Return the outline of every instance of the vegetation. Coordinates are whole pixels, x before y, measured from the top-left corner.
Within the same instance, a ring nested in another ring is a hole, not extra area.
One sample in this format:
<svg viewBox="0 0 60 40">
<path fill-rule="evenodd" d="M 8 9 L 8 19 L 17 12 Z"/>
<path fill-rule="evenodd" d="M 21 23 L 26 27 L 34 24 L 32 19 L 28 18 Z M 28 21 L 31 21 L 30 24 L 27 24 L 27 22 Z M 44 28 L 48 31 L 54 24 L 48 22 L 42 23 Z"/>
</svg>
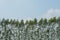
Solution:
<svg viewBox="0 0 60 40">
<path fill-rule="evenodd" d="M 23 19 L 20 21 L 14 19 L 13 21 L 13 19 L 9 20 L 10 19 L 5 19 L 3 18 L 0 22 L 0 40 L 60 40 L 60 17 L 57 18 L 55 17 L 48 19 L 45 18 L 45 19 L 42 18 L 38 21 L 35 17 L 34 20 L 26 20 L 26 21 L 25 23 Z"/>
</svg>

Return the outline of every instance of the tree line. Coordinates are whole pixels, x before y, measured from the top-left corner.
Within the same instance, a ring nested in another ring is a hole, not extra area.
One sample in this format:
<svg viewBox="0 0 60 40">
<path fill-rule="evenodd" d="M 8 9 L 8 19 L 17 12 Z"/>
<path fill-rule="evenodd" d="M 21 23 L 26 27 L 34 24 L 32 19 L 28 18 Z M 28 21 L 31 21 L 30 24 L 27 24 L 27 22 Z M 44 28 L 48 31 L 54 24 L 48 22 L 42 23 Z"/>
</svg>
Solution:
<svg viewBox="0 0 60 40">
<path fill-rule="evenodd" d="M 8 20 L 10 19 L 5 19 L 3 18 L 0 22 L 0 40 L 60 40 L 60 17 L 56 18 L 57 17 L 54 17 L 49 19 L 43 18 L 42 17 L 39 21 L 35 18 L 32 20 L 26 20 L 25 23 L 23 19 L 19 21 L 19 20 L 12 19 Z"/>
</svg>

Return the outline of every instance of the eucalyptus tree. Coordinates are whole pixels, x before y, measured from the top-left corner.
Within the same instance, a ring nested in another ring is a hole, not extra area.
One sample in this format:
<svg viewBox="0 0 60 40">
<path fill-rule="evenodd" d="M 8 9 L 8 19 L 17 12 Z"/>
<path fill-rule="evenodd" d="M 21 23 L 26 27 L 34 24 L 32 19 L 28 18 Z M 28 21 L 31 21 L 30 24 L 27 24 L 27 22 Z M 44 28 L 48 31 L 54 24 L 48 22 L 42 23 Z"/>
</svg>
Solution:
<svg viewBox="0 0 60 40">
<path fill-rule="evenodd" d="M 18 28 L 18 40 L 20 40 L 21 33 L 20 35 L 20 33 L 21 23 L 19 22 L 18 26 L 19 24 Z"/>
<path fill-rule="evenodd" d="M 13 40 L 19 40 L 19 23 L 18 19 L 13 22 L 15 27 L 13 28 L 15 28 L 14 37 L 15 39 Z"/>
<path fill-rule="evenodd" d="M 56 17 L 54 17 L 50 19 L 49 20 L 50 31 L 49 29 L 50 36 L 51 38 L 49 39 L 54 40 L 55 40 L 56 36 L 56 29 L 55 31 L 56 27 Z"/>
<path fill-rule="evenodd" d="M 24 40 L 28 40 L 27 39 L 28 30 L 29 24 L 28 20 L 26 20 L 25 25 L 25 31 L 24 36 Z"/>
<path fill-rule="evenodd" d="M 48 22 L 46 18 L 43 20 L 43 25 L 48 25 Z"/>
<path fill-rule="evenodd" d="M 19 27 L 19 23 L 18 19 L 15 23 L 15 26 L 18 27 Z"/>
<path fill-rule="evenodd" d="M 23 18 L 20 23 L 21 23 L 21 30 L 22 28 L 21 32 L 24 31 L 25 26 Z"/>
<path fill-rule="evenodd" d="M 28 20 L 26 20 L 25 25 L 28 25 L 29 21 L 28 23 Z"/>
<path fill-rule="evenodd" d="M 60 17 L 58 17 L 57 20 L 58 27 L 57 28 L 57 38 L 60 40 Z"/>
<path fill-rule="evenodd" d="M 33 19 L 35 26 L 37 23 L 37 19 L 35 17 L 34 20 Z"/>
<path fill-rule="evenodd" d="M 48 39 L 49 40 L 49 32 L 47 31 L 47 27 L 48 27 L 48 22 L 46 18 L 43 19 L 43 26 L 42 27 L 43 27 L 43 35 L 44 35 L 44 38 L 46 40 Z M 48 38 L 46 39 L 46 38 Z M 47 31 L 47 32 L 46 32 Z M 47 37 L 48 36 L 48 37 Z"/>
<path fill-rule="evenodd" d="M 12 36 L 13 40 L 15 39 L 15 34 L 14 36 L 15 32 L 14 34 L 15 30 L 14 32 L 15 28 L 16 20 L 15 19 L 11 19 L 9 23 L 12 31 L 12 34 L 13 38 Z"/>
<path fill-rule="evenodd" d="M 42 26 L 43 30 L 44 31 L 45 31 L 48 25 L 48 22 L 46 18 L 44 19 L 43 20 Z"/>
<path fill-rule="evenodd" d="M 41 18 L 38 23 L 40 30 L 42 29 L 43 23 L 43 19 Z"/>
<path fill-rule="evenodd" d="M 38 23 L 40 25 L 44 24 L 43 23 L 43 18 L 41 18 Z"/>
<path fill-rule="evenodd" d="M 16 24 L 16 20 L 15 19 L 12 21 L 12 25 L 15 25 Z"/>
<path fill-rule="evenodd" d="M 20 23 L 21 23 L 21 27 L 24 28 L 24 20 L 22 19 Z"/>
<path fill-rule="evenodd" d="M 1 22 L 2 28 L 4 25 L 4 23 L 5 19 L 3 18 Z"/>
<path fill-rule="evenodd" d="M 43 23 L 43 19 L 41 18 L 38 23 L 39 27 L 40 29 Z"/>
<path fill-rule="evenodd" d="M 56 20 L 59 25 L 60 25 L 60 17 L 58 17 L 57 20 Z"/>
<path fill-rule="evenodd" d="M 37 30 L 38 26 L 37 24 L 37 20 L 38 19 L 34 18 L 33 23 L 34 29 L 33 27 L 34 31 Z"/>
<path fill-rule="evenodd" d="M 56 17 L 52 17 L 54 18 L 51 18 L 48 20 L 49 24 L 53 24 L 56 23 Z"/>
<path fill-rule="evenodd" d="M 38 31 L 39 28 L 38 23 L 36 18 L 35 17 L 33 21 L 34 29 L 33 27 L 34 31 L 34 36 L 35 34 L 34 39 L 34 40 L 38 40 L 39 38 L 39 29 Z"/>
<path fill-rule="evenodd" d="M 4 17 L 1 22 L 2 28 L 3 30 L 4 26 L 6 28 L 4 22 L 5 22 L 5 21 Z M 5 34 L 6 36 L 6 29 L 5 29 L 3 33 L 2 34 L 4 39 L 4 35 L 6 38 Z"/>
<path fill-rule="evenodd" d="M 32 33 L 33 29 L 32 31 L 33 27 L 33 21 L 31 20 L 29 20 L 28 24 L 30 25 L 27 26 L 28 30 L 28 34 L 27 35 L 29 40 L 33 39 Z"/>
<path fill-rule="evenodd" d="M 31 22 L 32 27 L 33 25 L 32 30 L 36 30 L 37 26 L 37 19 L 35 17 L 33 21 L 31 21 Z"/>
<path fill-rule="evenodd" d="M 12 24 L 13 20 L 11 19 L 10 18 L 9 24 L 13 25 Z"/>
<path fill-rule="evenodd" d="M 21 21 L 20 23 L 18 19 L 16 22 L 15 20 L 15 28 L 17 28 L 16 32 L 18 32 L 16 34 L 17 40 L 21 40 L 21 32 L 20 34 L 21 30 L 20 31 L 21 27 L 21 24 L 22 26 Z"/>
<path fill-rule="evenodd" d="M 5 29 L 4 27 L 5 31 L 5 36 L 6 34 L 5 39 L 5 40 L 9 40 L 8 39 L 7 37 L 8 37 L 7 33 L 8 35 L 7 30 L 8 29 L 7 26 L 9 23 L 9 19 L 6 19 L 4 23 L 5 23 Z"/>
<path fill-rule="evenodd" d="M 4 32 L 3 28 L 4 28 L 4 23 L 5 19 L 3 18 L 1 22 L 2 29 Z M 4 33 L 3 31 L 2 34 L 2 38 L 4 38 Z"/>
<path fill-rule="evenodd" d="M 41 33 L 42 35 L 42 29 L 41 31 L 43 23 L 43 19 L 41 18 L 38 23 L 39 29 L 38 27 L 39 32 L 39 36 L 40 38 L 38 38 L 42 40 L 42 39 L 41 35 L 42 37 Z"/>
<path fill-rule="evenodd" d="M 19 39 L 22 40 L 24 37 L 24 32 L 25 26 L 23 18 L 19 23 Z"/>
<path fill-rule="evenodd" d="M 1 21 L 4 31 L 3 33 L 4 39 L 4 40 L 8 40 L 7 35 L 7 27 L 6 26 L 8 25 L 9 21 L 9 19 L 5 20 L 3 17 L 2 23 Z"/>
</svg>

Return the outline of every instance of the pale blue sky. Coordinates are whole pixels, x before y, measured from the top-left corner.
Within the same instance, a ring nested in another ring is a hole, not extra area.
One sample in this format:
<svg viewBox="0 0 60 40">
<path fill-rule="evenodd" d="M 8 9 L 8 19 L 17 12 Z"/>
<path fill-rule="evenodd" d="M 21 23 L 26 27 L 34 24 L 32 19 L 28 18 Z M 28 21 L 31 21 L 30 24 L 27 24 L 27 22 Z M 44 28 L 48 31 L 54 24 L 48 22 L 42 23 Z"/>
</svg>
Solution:
<svg viewBox="0 0 60 40">
<path fill-rule="evenodd" d="M 9 18 L 10 19 L 10 18 L 15 18 L 15 19 L 30 19 L 30 18 L 35 18 L 36 17 L 36 18 L 41 18 L 43 14 L 44 15 L 48 10 L 50 10 L 50 9 L 59 9 L 60 10 L 60 0 L 0 0 L 0 18 Z M 60 14 L 60 13 L 59 14 Z M 58 16 L 58 15 L 57 15 Z M 60 16 L 60 15 L 59 15 Z"/>
</svg>

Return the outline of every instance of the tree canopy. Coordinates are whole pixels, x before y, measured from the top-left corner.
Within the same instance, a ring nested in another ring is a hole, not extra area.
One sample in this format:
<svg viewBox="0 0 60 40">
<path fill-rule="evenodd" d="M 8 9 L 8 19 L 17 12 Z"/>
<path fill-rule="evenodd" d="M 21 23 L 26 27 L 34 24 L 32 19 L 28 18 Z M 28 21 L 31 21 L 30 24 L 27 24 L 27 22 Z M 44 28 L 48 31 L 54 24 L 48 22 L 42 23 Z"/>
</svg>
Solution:
<svg viewBox="0 0 60 40">
<path fill-rule="evenodd" d="M 51 39 L 52 40 L 58 40 L 59 39 L 60 40 L 60 17 L 56 18 L 57 17 L 54 17 L 49 19 L 45 18 L 42 18 L 38 20 L 39 19 L 35 18 L 32 20 L 26 20 L 26 21 L 22 19 L 23 20 L 20 20 L 16 19 L 18 20 L 14 19 L 7 19 L 3 18 L 0 22 L 0 40 L 2 39 L 3 40 L 47 40 Z M 54 25 L 53 26 L 53 24 L 54 24 Z M 51 38 L 49 38 L 49 37 L 50 37 Z M 58 39 L 56 39 L 56 38 L 57 38 Z"/>
</svg>

